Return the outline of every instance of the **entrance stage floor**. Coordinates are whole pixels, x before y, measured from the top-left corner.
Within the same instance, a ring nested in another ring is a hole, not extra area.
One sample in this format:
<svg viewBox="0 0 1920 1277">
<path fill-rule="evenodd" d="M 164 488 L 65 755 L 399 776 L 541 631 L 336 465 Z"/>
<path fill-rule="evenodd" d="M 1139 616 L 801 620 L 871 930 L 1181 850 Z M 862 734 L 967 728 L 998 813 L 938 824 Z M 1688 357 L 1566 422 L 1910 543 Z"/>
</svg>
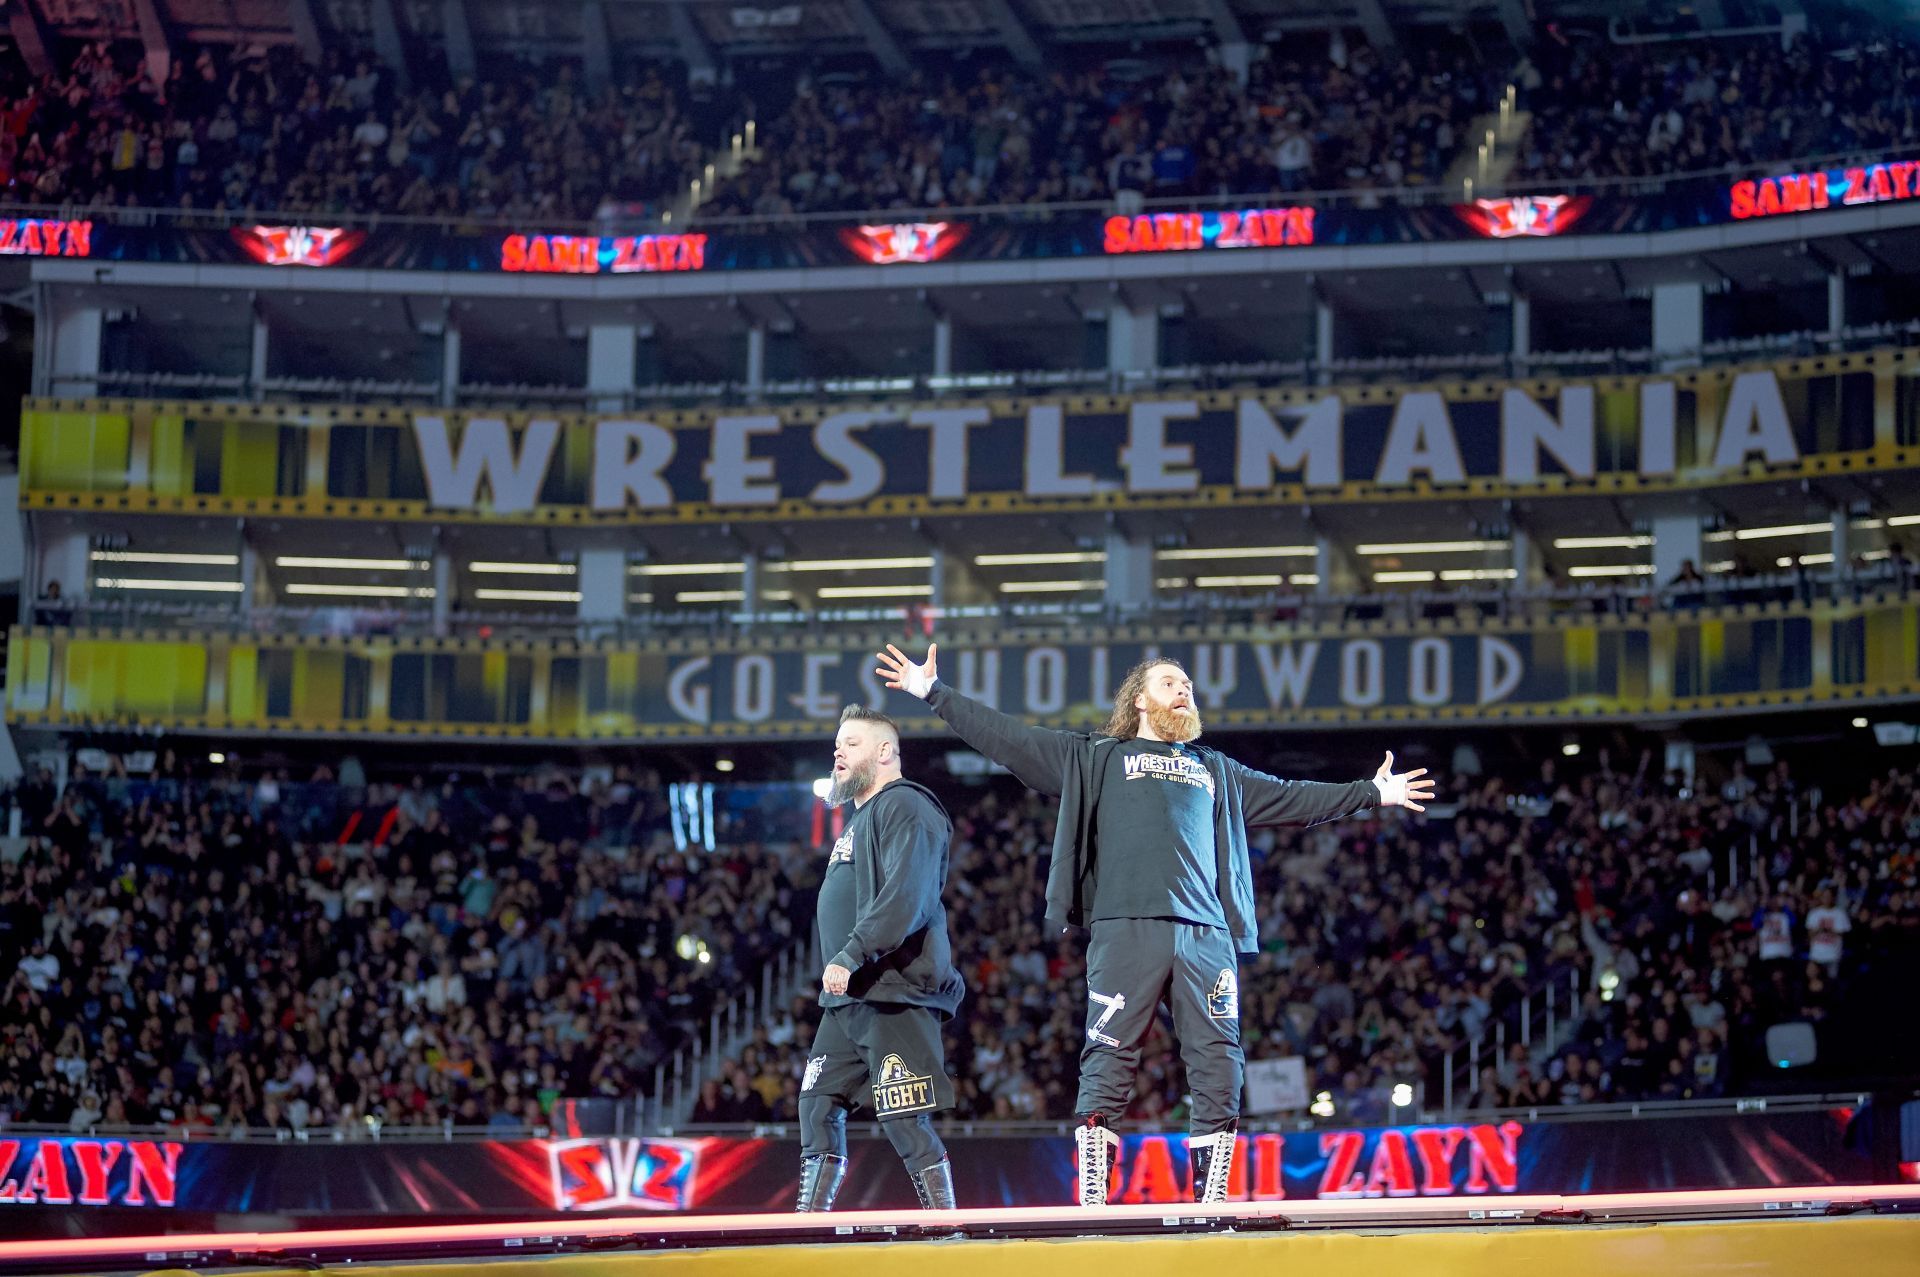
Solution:
<svg viewBox="0 0 1920 1277">
<path fill-rule="evenodd" d="M 567 1217 L 541 1221 L 266 1233 L 238 1232 L 0 1242 L 0 1274 L 208 1272 L 333 1268 L 373 1277 L 606 1277 L 645 1271 L 649 1277 L 734 1277 L 750 1264 L 757 1277 L 976 1277 L 1147 1277 L 1218 1277 L 1253 1272 L 1288 1272 L 1323 1277 L 1612 1277 L 1680 1273 L 1687 1277 L 1844 1272 L 1850 1277 L 1913 1277 L 1920 1272 L 1920 1186 L 1880 1185 L 1681 1193 L 1280 1201 L 1223 1205 L 1018 1208 L 783 1215 Z"/>
</svg>

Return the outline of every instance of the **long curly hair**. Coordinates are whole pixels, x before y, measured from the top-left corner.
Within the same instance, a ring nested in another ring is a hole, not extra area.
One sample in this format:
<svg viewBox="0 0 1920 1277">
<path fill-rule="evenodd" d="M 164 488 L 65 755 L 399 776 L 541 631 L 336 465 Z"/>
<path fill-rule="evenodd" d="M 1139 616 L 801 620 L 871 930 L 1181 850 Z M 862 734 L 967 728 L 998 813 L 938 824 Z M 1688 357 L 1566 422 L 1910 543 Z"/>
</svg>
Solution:
<svg viewBox="0 0 1920 1277">
<path fill-rule="evenodd" d="M 1171 666 L 1179 670 L 1183 676 L 1188 674 L 1181 662 L 1169 658 L 1157 657 L 1140 662 L 1129 671 L 1114 694 L 1112 712 L 1104 730 L 1105 735 L 1122 740 L 1132 740 L 1138 736 L 1141 712 L 1134 703 L 1145 690 L 1149 671 L 1161 666 Z"/>
</svg>

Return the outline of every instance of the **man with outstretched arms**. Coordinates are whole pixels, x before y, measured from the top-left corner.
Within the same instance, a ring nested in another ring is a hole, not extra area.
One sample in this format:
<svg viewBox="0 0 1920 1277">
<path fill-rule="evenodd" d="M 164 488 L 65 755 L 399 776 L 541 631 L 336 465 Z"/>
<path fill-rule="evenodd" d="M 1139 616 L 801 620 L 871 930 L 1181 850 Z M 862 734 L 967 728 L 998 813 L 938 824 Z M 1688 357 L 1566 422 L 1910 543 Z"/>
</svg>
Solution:
<svg viewBox="0 0 1920 1277">
<path fill-rule="evenodd" d="M 877 672 L 889 686 L 922 698 L 964 741 L 1033 789 L 1061 800 L 1047 890 L 1046 917 L 1055 927 L 1087 927 L 1088 1016 L 1076 1110 L 1080 1205 L 1104 1205 L 1117 1136 L 1112 1127 L 1131 1097 L 1143 1042 L 1160 1003 L 1168 1003 L 1192 1094 L 1190 1157 L 1195 1201 L 1214 1204 L 1226 1200 L 1244 1072 L 1239 1022 L 1237 954 L 1258 951 L 1247 829 L 1272 825 L 1310 825 L 1390 804 L 1420 811 L 1434 793 L 1424 769 L 1394 774 L 1390 752 L 1372 779 L 1339 784 L 1278 779 L 1193 743 L 1202 731 L 1191 682 L 1180 663 L 1160 658 L 1141 663 L 1121 682 L 1106 729 L 1093 735 L 1031 727 L 962 695 L 937 679 L 935 645 L 918 665 L 890 644 Z"/>
<path fill-rule="evenodd" d="M 829 855 L 817 902 L 817 932 L 825 961 L 819 1003 L 825 1009 L 801 1087 L 802 1168 L 796 1210 L 830 1210 L 846 1170 L 845 1122 L 849 1112 L 870 1101 L 889 1141 L 904 1161 L 923 1209 L 952 1209 L 956 1202 L 946 1149 L 930 1123 L 931 1114 L 954 1104 L 953 1090 L 945 1069 L 941 1024 L 955 1012 L 965 989 L 952 960 L 943 892 L 953 824 L 932 792 L 902 777 L 898 728 L 891 718 L 858 705 L 844 710 L 835 745 L 828 804 L 855 808 Z"/>
</svg>

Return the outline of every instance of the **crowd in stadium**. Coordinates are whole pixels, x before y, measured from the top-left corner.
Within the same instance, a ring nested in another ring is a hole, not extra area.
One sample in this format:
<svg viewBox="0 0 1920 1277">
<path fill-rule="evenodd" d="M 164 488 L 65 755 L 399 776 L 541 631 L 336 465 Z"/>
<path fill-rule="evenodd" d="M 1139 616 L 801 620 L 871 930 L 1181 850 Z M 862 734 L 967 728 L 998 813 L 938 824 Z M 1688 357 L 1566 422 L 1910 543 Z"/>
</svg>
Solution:
<svg viewBox="0 0 1920 1277">
<path fill-rule="evenodd" d="M 59 792 L 44 772 L 14 792 L 30 844 L 20 859 L 0 861 L 0 1119 L 66 1124 L 157 1123 L 213 1130 L 439 1124 L 541 1125 L 553 1099 L 650 1093 L 655 1066 L 793 939 L 794 918 L 810 923 L 811 899 L 797 894 L 777 857 L 749 843 L 694 857 L 675 852 L 655 778 L 622 770 L 588 783 L 559 772 L 369 787 L 354 762 L 301 783 L 273 774 L 242 784 L 220 774 L 195 776 L 169 753 L 150 776 L 78 776 Z"/>
<path fill-rule="evenodd" d="M 119 205 L 197 209 L 306 211 L 585 220 L 608 201 L 647 206 L 682 192 L 707 161 L 711 140 L 698 138 L 671 68 L 658 68 L 599 95 L 585 92 L 571 67 L 406 91 L 375 59 L 331 51 L 324 66 L 307 66 L 289 49 L 245 53 L 208 47 L 174 61 L 163 83 L 156 83 L 145 62 L 105 44 L 84 47 L 64 75 L 41 81 L 14 64 L 0 89 L 8 106 L 0 130 L 0 173 L 13 203 Z"/>
<path fill-rule="evenodd" d="M 680 67 L 658 64 L 595 93 L 566 62 L 494 77 L 402 81 L 370 56 L 331 51 L 324 65 L 305 65 L 291 49 L 190 48 L 158 78 L 130 47 L 84 45 L 58 75 L 37 79 L 15 59 L 0 69 L 0 174 L 8 202 L 583 221 L 598 214 L 658 214 L 688 187 L 729 134 L 757 113 L 759 157 L 709 195 L 702 216 L 1348 190 L 1432 186 L 1479 140 L 1473 130 L 1514 80 L 1533 121 L 1516 155 L 1515 179 L 1589 179 L 1777 163 L 1794 157 L 1911 144 L 1920 58 L 1905 43 L 1799 38 L 1787 52 L 1765 38 L 1631 47 L 1553 31 L 1519 69 L 1449 42 L 1382 52 L 1336 32 L 1261 48 L 1243 80 L 1197 53 L 1158 66 L 1053 64 L 1037 72 L 984 60 L 963 70 L 920 69 L 899 80 L 799 74 L 790 100 L 758 106 L 739 88 L 692 106 Z"/>
<path fill-rule="evenodd" d="M 722 828 L 717 853 L 676 851 L 655 777 L 621 771 L 587 780 L 555 771 L 370 787 L 354 762 L 304 781 L 186 768 L 169 753 L 145 776 L 79 774 L 59 791 L 44 772 L 14 791 L 29 847 L 0 871 L 0 1120 L 294 1130 L 439 1123 L 541 1125 L 554 1098 L 651 1093 L 655 1067 L 808 928 L 819 867 L 811 847 L 766 847 Z M 1828 1015 L 1858 956 L 1920 925 L 1920 800 L 1913 775 L 1893 772 L 1843 796 L 1797 787 L 1785 764 L 1695 794 L 1643 758 L 1623 767 L 1604 759 L 1573 777 L 1548 764 L 1526 785 L 1454 770 L 1451 814 L 1362 819 L 1255 840 L 1263 951 L 1243 966 L 1243 1017 L 1250 1057 L 1299 1055 L 1346 1120 L 1383 1119 L 1393 1084 L 1423 1083 L 1433 1103 L 1442 1063 L 1546 981 L 1564 990 L 1558 1051 L 1515 1049 L 1459 1082 L 1459 1103 L 1496 1106 L 1715 1095 L 1737 1088 L 1766 1025 Z M 989 789 L 960 810 L 947 902 L 969 994 L 948 1033 L 962 1116 L 1053 1119 L 1070 1115 L 1084 1028 L 1080 946 L 1039 930 L 1050 804 Z M 791 1119 L 818 1010 L 803 997 L 764 1023 L 696 1099 L 695 1122 Z M 1158 1029 L 1147 1049 L 1135 1116 L 1177 1121 L 1185 1103 L 1178 1056 Z"/>
<path fill-rule="evenodd" d="M 1533 117 L 1512 176 L 1520 180 L 1593 180 L 1669 172 L 1696 172 L 1730 168 L 1759 169 L 1799 157 L 1827 157 L 1883 151 L 1920 142 L 1920 50 L 1907 40 L 1867 33 L 1841 32 L 1822 41 L 1801 37 L 1784 48 L 1778 39 L 1761 38 L 1696 45 L 1622 45 L 1560 37 L 1539 42 L 1520 103 Z"/>
</svg>

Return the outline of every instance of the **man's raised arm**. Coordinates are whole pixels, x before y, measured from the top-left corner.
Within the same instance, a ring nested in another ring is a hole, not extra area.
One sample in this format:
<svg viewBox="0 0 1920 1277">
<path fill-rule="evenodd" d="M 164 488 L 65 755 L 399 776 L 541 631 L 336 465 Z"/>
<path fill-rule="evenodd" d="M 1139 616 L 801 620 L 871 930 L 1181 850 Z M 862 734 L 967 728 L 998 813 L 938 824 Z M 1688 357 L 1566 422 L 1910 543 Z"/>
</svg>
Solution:
<svg viewBox="0 0 1920 1277">
<path fill-rule="evenodd" d="M 1280 779 L 1226 758 L 1226 767 L 1240 778 L 1246 824 L 1249 828 L 1273 825 L 1311 825 L 1348 816 L 1376 806 L 1401 806 L 1424 812 L 1424 803 L 1434 798 L 1434 783 L 1423 768 L 1401 773 L 1392 772 L 1393 755 L 1389 752 L 1372 780 L 1344 784 Z"/>
<path fill-rule="evenodd" d="M 1033 727 L 970 698 L 938 680 L 936 663 L 937 645 L 930 644 L 925 662 L 914 664 L 896 646 L 889 644 L 885 652 L 877 654 L 878 674 L 889 688 L 904 691 L 926 701 L 965 743 L 989 759 L 1005 767 L 1030 788 L 1054 798 L 1060 794 L 1076 750 L 1088 739 L 1077 733 Z"/>
</svg>

